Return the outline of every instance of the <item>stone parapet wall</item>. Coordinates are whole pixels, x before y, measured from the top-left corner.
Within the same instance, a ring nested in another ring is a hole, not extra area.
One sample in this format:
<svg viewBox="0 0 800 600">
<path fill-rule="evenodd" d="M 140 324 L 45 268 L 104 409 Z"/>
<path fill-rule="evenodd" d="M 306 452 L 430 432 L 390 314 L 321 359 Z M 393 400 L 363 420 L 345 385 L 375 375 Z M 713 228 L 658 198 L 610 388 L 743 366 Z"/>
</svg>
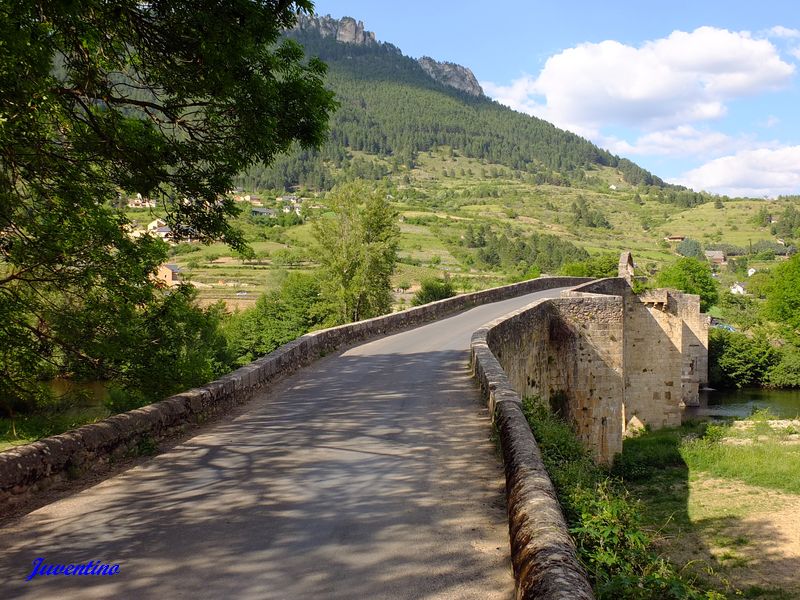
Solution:
<svg viewBox="0 0 800 600">
<path fill-rule="evenodd" d="M 287 375 L 333 351 L 371 338 L 436 320 L 465 309 L 542 290 L 585 283 L 585 278 L 538 278 L 537 279 L 459 296 L 364 321 L 310 333 L 284 345 L 267 355 L 207 385 L 178 394 L 159 402 L 54 436 L 0 453 L 0 506 L 15 503 L 61 479 L 74 478 L 115 458 L 137 452 L 170 435 L 188 430 L 192 426 L 209 420 L 246 401 L 265 385 Z"/>
<path fill-rule="evenodd" d="M 656 290 L 637 297 L 626 277 L 595 280 L 563 292 L 560 299 L 540 300 L 485 325 L 473 335 L 471 345 L 473 375 L 477 379 L 499 432 L 504 459 L 512 555 L 518 599 L 592 598 L 591 587 L 575 555 L 574 547 L 535 440 L 522 412 L 521 397 L 535 396 L 573 423 L 577 433 L 600 463 L 610 463 L 621 450 L 624 432 L 634 417 L 655 427 L 679 424 L 681 393 L 690 393 L 707 364 L 707 323 L 699 311 L 699 297 L 668 290 Z M 629 255 L 620 265 L 633 265 Z"/>
<path fill-rule="evenodd" d="M 517 355 L 518 348 L 516 340 L 525 340 L 530 343 L 531 352 L 518 353 L 546 357 L 550 325 L 560 319 L 552 301 L 540 301 L 486 325 L 473 334 L 471 344 L 472 369 L 487 402 L 498 431 L 504 462 L 512 564 L 515 578 L 517 600 L 586 600 L 594 598 L 587 576 L 579 561 L 553 486 L 543 463 L 540 452 L 523 412 L 520 397 L 511 380 L 519 380 L 532 364 Z M 545 368 L 541 364 L 526 384 L 532 390 L 541 383 Z M 505 369 L 497 355 L 503 357 Z"/>
</svg>

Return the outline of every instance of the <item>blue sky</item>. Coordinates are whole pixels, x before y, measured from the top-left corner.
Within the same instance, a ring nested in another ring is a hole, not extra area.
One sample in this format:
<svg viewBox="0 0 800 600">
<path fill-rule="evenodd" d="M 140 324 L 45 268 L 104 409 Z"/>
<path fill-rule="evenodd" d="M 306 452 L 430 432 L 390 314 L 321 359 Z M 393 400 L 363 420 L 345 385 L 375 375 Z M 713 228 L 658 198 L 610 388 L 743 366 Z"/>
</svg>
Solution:
<svg viewBox="0 0 800 600">
<path fill-rule="evenodd" d="M 773 197 L 779 194 L 800 194 L 800 20 L 800 12 L 794 2 L 763 1 L 579 2 L 506 1 L 381 2 L 361 0 L 316 0 L 316 13 L 356 17 L 382 41 L 392 42 L 410 57 L 426 55 L 470 67 L 489 96 L 518 110 L 538 116 L 577 133 L 622 156 L 626 156 L 668 180 L 717 193 Z"/>
</svg>

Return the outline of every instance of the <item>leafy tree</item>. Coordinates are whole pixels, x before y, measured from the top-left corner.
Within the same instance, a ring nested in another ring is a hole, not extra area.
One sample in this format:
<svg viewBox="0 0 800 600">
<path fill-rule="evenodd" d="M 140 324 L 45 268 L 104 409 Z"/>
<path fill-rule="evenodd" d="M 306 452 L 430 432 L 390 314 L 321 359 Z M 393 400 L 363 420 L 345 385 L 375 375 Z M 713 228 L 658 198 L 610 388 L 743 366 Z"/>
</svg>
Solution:
<svg viewBox="0 0 800 600">
<path fill-rule="evenodd" d="M 784 210 L 780 218 L 773 224 L 771 229 L 773 234 L 786 238 L 800 238 L 800 210 L 793 204 L 789 204 Z"/>
<path fill-rule="evenodd" d="M 768 209 L 763 205 L 759 210 L 757 214 L 753 217 L 752 222 L 758 226 L 765 227 L 771 223 L 771 215 Z"/>
<path fill-rule="evenodd" d="M 126 326 L 165 309 L 164 317 L 175 317 L 172 306 L 186 306 L 184 291 L 173 297 L 157 289 L 150 276 L 166 257 L 165 245 L 147 237 L 129 239 L 125 219 L 112 205 L 122 191 L 136 191 L 159 202 L 176 236 L 224 240 L 238 250 L 244 247 L 243 238 L 226 220 L 238 211 L 226 196 L 235 175 L 257 161 L 269 162 L 296 141 L 303 147 L 319 145 L 325 138 L 327 119 L 335 104 L 322 82 L 326 67 L 318 60 L 304 61 L 302 48 L 290 41 L 277 42 L 281 31 L 295 22 L 298 12 L 312 9 L 309 0 L 267 2 L 236 0 L 221 2 L 174 0 L 89 0 L 71 3 L 0 0 L 0 323 L 0 399 L 11 400 L 35 393 L 35 380 L 69 368 L 104 373 L 131 381 L 136 372 L 150 380 L 150 375 L 119 362 L 115 344 L 138 332 Z M 169 348 L 169 324 L 161 322 L 162 336 L 145 327 L 129 345 L 138 349 L 145 338 Z M 185 326 L 193 324 L 187 308 Z"/>
<path fill-rule="evenodd" d="M 764 314 L 769 319 L 786 326 L 795 336 L 800 336 L 800 255 L 795 255 L 789 260 L 778 265 L 771 270 L 769 279 L 766 286 L 766 300 L 764 304 Z"/>
<path fill-rule="evenodd" d="M 677 253 L 685 257 L 695 258 L 700 260 L 704 260 L 704 253 L 701 244 L 696 240 L 690 238 L 686 238 L 677 245 L 676 249 Z"/>
<path fill-rule="evenodd" d="M 602 213 L 598 210 L 591 209 L 584 197 L 579 197 L 578 201 L 572 203 L 571 208 L 573 215 L 573 224 L 580 225 L 592 228 L 611 228 L 610 224 Z"/>
<path fill-rule="evenodd" d="M 399 233 L 396 211 L 390 205 L 385 188 L 372 186 L 362 180 L 338 186 L 325 199 L 335 216 L 314 221 L 314 234 L 317 243 L 316 257 L 320 265 L 321 294 L 330 314 L 331 324 L 342 324 L 376 316 L 391 311 L 391 276 L 396 264 Z"/>
<path fill-rule="evenodd" d="M 769 369 L 766 375 L 765 380 L 766 385 L 770 387 L 785 388 L 789 387 L 794 388 L 800 388 L 800 349 L 793 346 L 786 346 L 781 353 L 780 360 Z"/>
<path fill-rule="evenodd" d="M 727 290 L 723 290 L 719 297 L 718 304 L 724 318 L 728 321 L 739 326 L 743 329 L 749 329 L 761 323 L 761 318 L 759 306 L 756 300 L 747 295 L 733 294 Z"/>
<path fill-rule="evenodd" d="M 320 297 L 320 285 L 315 275 L 304 273 L 289 273 L 279 289 L 261 296 L 254 307 L 229 317 L 223 328 L 230 354 L 235 364 L 244 365 L 288 342 L 322 325 L 326 317 Z"/>
<path fill-rule="evenodd" d="M 429 278 L 422 281 L 420 290 L 417 291 L 412 299 L 412 305 L 417 306 L 444 299 L 455 296 L 455 290 L 453 285 L 449 278 L 442 279 L 438 278 Z"/>
<path fill-rule="evenodd" d="M 125 391 L 124 400 L 117 395 L 117 405 L 109 408 L 126 410 L 156 401 L 170 394 L 202 384 L 228 371 L 231 365 L 225 339 L 219 329 L 225 307 L 220 304 L 201 310 L 194 304 L 198 293 L 192 285 L 182 285 L 138 310 L 125 310 L 124 322 L 106 335 L 93 341 L 97 346 L 92 353 L 103 357 L 103 370 L 82 373 L 91 378 L 113 378 Z M 74 367 L 77 373 L 87 365 L 79 361 Z"/>
<path fill-rule="evenodd" d="M 741 333 L 727 331 L 722 329 L 714 328 L 709 333 L 709 378 L 712 385 L 720 387 L 743 387 L 760 385 L 768 372 L 779 361 L 779 353 L 764 336 L 751 338 Z"/>
<path fill-rule="evenodd" d="M 718 301 L 718 291 L 717 284 L 713 277 L 709 265 L 694 258 L 685 257 L 679 259 L 662 270 L 655 279 L 657 287 L 673 288 L 687 293 L 700 295 L 700 311 L 706 311 Z"/>
<path fill-rule="evenodd" d="M 559 272 L 562 276 L 583 277 L 591 277 L 600 278 L 617 276 L 619 265 L 619 257 L 611 253 L 607 253 L 595 256 L 586 260 L 567 263 L 562 266 Z"/>
</svg>

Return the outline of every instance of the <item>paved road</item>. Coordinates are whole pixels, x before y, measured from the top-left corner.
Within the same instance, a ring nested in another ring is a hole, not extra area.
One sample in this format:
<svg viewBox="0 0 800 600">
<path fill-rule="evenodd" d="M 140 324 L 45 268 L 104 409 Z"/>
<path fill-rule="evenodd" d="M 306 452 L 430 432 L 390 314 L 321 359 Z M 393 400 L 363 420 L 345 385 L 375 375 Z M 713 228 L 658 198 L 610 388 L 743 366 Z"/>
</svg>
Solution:
<svg viewBox="0 0 800 600">
<path fill-rule="evenodd" d="M 0 598 L 188 598 L 445 599 L 510 599 L 513 595 L 501 466 L 492 444 L 487 416 L 467 367 L 470 334 L 480 325 L 539 297 L 558 295 L 559 289 L 476 308 L 456 316 L 331 355 L 283 381 L 253 400 L 244 414 L 221 423 L 143 465 L 34 512 L 0 532 Z M 115 576 L 53 576 L 24 581 L 39 556 L 49 565 L 97 561 L 121 565 Z"/>
</svg>

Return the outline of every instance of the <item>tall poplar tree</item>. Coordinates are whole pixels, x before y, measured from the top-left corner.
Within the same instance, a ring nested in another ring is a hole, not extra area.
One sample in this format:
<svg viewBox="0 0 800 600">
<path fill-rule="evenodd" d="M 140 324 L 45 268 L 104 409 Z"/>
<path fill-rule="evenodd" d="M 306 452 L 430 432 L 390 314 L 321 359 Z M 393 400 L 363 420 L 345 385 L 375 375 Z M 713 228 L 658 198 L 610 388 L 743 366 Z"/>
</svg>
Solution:
<svg viewBox="0 0 800 600">
<path fill-rule="evenodd" d="M 320 264 L 321 295 L 332 324 L 341 324 L 377 316 L 389 312 L 391 308 L 391 276 L 396 265 L 399 234 L 397 214 L 389 202 L 385 187 L 360 181 L 339 185 L 325 198 L 335 216 L 315 221 L 314 232 L 317 243 L 317 259 Z"/>
</svg>

